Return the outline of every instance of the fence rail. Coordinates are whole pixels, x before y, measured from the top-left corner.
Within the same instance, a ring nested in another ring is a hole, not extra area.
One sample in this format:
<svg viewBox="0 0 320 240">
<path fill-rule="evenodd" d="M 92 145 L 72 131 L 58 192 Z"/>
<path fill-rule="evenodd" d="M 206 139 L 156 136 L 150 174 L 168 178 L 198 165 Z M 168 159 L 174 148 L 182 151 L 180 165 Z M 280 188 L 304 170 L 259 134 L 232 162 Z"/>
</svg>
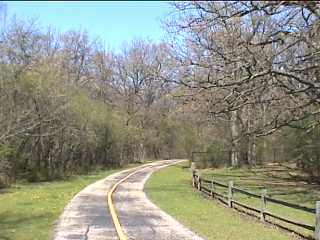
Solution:
<svg viewBox="0 0 320 240">
<path fill-rule="evenodd" d="M 291 203 L 276 199 L 272 198 L 266 196 L 265 199 L 270 202 L 282 205 L 288 207 L 293 208 L 299 210 L 300 210 L 311 213 L 316 213 L 316 209 L 314 208 L 310 208 L 303 206 L 299 206 L 301 205 Z"/>
<path fill-rule="evenodd" d="M 235 186 L 231 180 L 228 185 L 223 183 L 212 180 L 209 180 L 201 177 L 197 171 L 193 169 L 192 179 L 193 185 L 196 188 L 200 191 L 213 198 L 216 198 L 220 200 L 225 204 L 234 209 L 236 205 L 259 214 L 262 222 L 266 221 L 266 216 L 276 219 L 283 222 L 309 230 L 314 231 L 314 237 L 316 240 L 320 240 L 320 201 L 317 201 L 316 208 L 311 208 L 292 203 L 277 199 L 267 196 L 267 191 L 263 190 L 261 194 L 254 193 Z M 281 216 L 279 216 L 266 210 L 266 206 L 267 202 L 273 203 L 294 209 L 313 214 L 315 214 L 316 223 L 315 226 L 310 224 L 304 223 Z M 234 199 L 233 194 L 237 192 L 257 199 L 261 199 L 261 207 L 259 208 L 254 207 Z M 216 186 L 223 188 L 227 190 L 228 194 L 226 195 L 220 192 L 216 191 Z M 210 183 L 210 186 L 206 185 Z"/>
<path fill-rule="evenodd" d="M 232 190 L 236 192 L 239 192 L 243 194 L 247 195 L 251 197 L 257 198 L 261 198 L 261 195 L 256 194 L 242 189 L 235 187 L 233 187 Z"/>
</svg>

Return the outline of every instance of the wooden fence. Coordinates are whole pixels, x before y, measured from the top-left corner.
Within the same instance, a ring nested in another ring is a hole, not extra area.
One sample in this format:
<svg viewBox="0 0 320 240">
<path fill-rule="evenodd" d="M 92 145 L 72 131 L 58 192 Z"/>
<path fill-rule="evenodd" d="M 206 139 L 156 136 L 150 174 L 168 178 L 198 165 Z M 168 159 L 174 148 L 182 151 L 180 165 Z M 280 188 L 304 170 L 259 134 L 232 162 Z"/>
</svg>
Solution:
<svg viewBox="0 0 320 240">
<path fill-rule="evenodd" d="M 208 196 L 215 198 L 219 200 L 226 205 L 231 208 L 236 208 L 237 205 L 245 209 L 253 212 L 257 214 L 262 222 L 266 221 L 267 216 L 285 223 L 295 226 L 310 230 L 314 232 L 314 237 L 316 240 L 320 240 L 320 201 L 316 201 L 316 208 L 311 208 L 269 197 L 266 190 L 262 190 L 261 194 L 257 194 L 234 186 L 233 181 L 229 181 L 228 185 L 223 183 L 212 180 L 208 180 L 201 177 L 197 171 L 193 170 L 193 175 L 192 182 L 194 187 Z M 281 216 L 275 214 L 268 211 L 266 207 L 268 202 L 278 204 L 283 206 L 313 214 L 315 215 L 315 225 L 304 223 Z M 234 194 L 236 192 L 261 200 L 260 208 L 254 207 L 234 199 Z M 227 190 L 227 194 L 224 194 L 216 190 L 216 187 L 220 187 Z M 267 221 L 271 224 L 273 222 Z M 295 232 L 299 234 L 299 232 Z"/>
</svg>

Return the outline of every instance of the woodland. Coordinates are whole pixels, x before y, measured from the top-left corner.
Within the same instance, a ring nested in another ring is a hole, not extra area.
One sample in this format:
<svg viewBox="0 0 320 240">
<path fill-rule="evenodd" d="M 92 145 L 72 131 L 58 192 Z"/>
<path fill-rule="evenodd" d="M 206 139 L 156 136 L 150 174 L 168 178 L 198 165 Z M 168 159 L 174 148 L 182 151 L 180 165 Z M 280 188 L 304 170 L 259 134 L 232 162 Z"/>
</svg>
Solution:
<svg viewBox="0 0 320 240">
<path fill-rule="evenodd" d="M 193 151 L 206 152 L 206 167 L 226 165 L 234 168 L 266 164 L 270 162 L 293 163 L 304 174 L 313 181 L 320 181 L 320 4 L 315 1 L 232 1 L 225 2 L 192 1 L 171 3 L 172 11 L 161 23 L 167 32 L 167 38 L 161 42 L 155 42 L 145 39 L 137 39 L 128 44 L 124 44 L 120 53 L 107 50 L 98 38 L 93 40 L 83 29 L 59 33 L 51 27 L 43 28 L 35 21 L 22 21 L 17 18 L 9 19 L 0 34 L 0 186 L 7 186 L 19 179 L 30 181 L 47 181 L 81 173 L 86 173 L 94 169 L 118 166 L 150 159 L 190 158 Z"/>
</svg>

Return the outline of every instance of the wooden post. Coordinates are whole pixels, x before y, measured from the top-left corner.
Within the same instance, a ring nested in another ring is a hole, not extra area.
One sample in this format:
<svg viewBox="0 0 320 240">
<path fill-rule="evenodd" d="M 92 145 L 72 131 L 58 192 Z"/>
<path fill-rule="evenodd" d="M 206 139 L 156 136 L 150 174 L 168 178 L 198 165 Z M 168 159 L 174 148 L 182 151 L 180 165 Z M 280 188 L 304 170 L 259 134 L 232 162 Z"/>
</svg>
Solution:
<svg viewBox="0 0 320 240">
<path fill-rule="evenodd" d="M 316 218 L 315 233 L 315 240 L 320 240 L 320 201 L 317 201 L 316 204 Z"/>
<path fill-rule="evenodd" d="M 212 177 L 211 186 L 211 197 L 214 198 L 214 177 Z"/>
<path fill-rule="evenodd" d="M 196 187 L 196 178 L 195 180 L 196 176 L 196 172 L 194 171 L 192 171 L 192 186 L 195 187 Z"/>
<path fill-rule="evenodd" d="M 233 182 L 234 181 L 229 181 L 228 192 L 228 205 L 231 209 L 232 207 L 232 203 L 233 193 L 233 189 L 232 189 L 234 185 Z"/>
<path fill-rule="evenodd" d="M 201 180 L 200 172 L 198 172 L 198 190 L 201 191 L 201 183 L 202 185 Z"/>
<path fill-rule="evenodd" d="M 193 187 L 196 187 L 196 181 L 195 183 L 196 179 L 195 181 L 196 173 L 196 168 L 194 162 L 191 163 L 192 178 L 192 183 Z"/>
<path fill-rule="evenodd" d="M 261 207 L 260 216 L 260 220 L 264 222 L 265 220 L 265 215 L 266 205 L 266 201 L 265 197 L 267 194 L 267 190 L 265 189 L 262 190 L 261 199 Z"/>
</svg>

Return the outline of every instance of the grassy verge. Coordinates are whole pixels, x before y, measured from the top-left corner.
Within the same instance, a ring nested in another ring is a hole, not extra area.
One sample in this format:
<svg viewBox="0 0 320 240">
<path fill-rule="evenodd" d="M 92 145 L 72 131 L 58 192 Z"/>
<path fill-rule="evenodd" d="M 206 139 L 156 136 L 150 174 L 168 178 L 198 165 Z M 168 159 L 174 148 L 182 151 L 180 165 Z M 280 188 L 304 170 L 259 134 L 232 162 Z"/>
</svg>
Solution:
<svg viewBox="0 0 320 240">
<path fill-rule="evenodd" d="M 53 226 L 66 205 L 72 198 L 79 191 L 89 184 L 108 175 L 117 171 L 118 170 L 105 170 L 82 176 L 76 176 L 64 181 L 58 181 L 29 184 L 18 184 L 6 189 L 1 190 L 0 195 L 0 240 L 48 240 L 51 238 Z"/>
<path fill-rule="evenodd" d="M 154 174 L 148 182 L 146 187 L 146 191 L 151 200 L 165 211 L 172 215 L 182 223 L 189 227 L 194 231 L 208 239 L 231 240 L 278 240 L 291 239 L 289 233 L 282 232 L 275 228 L 268 226 L 262 224 L 249 218 L 240 215 L 234 211 L 223 207 L 203 197 L 190 186 L 191 174 L 189 169 L 179 165 L 166 168 Z"/>
<path fill-rule="evenodd" d="M 225 168 L 217 169 L 210 169 L 202 170 L 202 176 L 207 179 L 212 179 L 212 177 L 217 181 L 224 183 L 226 183 L 230 180 L 234 181 L 236 186 L 259 194 L 262 189 L 267 189 L 268 195 L 274 198 L 309 207 L 315 208 L 315 202 L 319 199 L 320 193 L 319 185 L 306 183 L 308 182 L 299 181 L 293 177 L 298 174 L 297 170 L 278 165 L 270 165 L 265 167 L 246 169 L 229 169 Z M 306 223 L 311 225 L 315 225 L 315 215 L 276 204 L 268 203 L 267 206 L 267 210 L 277 215 L 281 216 L 300 222 Z M 261 201 L 259 199 L 251 198 L 240 193 L 235 193 L 234 198 L 239 201 L 255 207 L 260 208 Z M 294 230 L 306 236 L 313 235 L 312 231 L 286 224 L 282 222 L 273 219 L 269 219 L 272 221 L 286 227 Z M 226 193 L 226 190 L 220 189 L 221 191 Z"/>
</svg>

